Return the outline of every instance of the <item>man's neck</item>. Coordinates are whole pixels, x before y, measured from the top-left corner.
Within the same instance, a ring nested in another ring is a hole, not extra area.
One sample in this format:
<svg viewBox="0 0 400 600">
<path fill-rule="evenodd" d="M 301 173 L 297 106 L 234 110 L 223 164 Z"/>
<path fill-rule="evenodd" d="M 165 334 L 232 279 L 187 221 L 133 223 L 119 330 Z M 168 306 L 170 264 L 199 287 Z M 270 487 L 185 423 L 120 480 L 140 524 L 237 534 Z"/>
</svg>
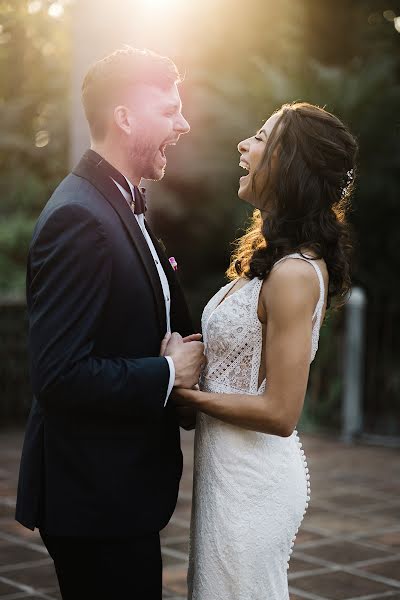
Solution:
<svg viewBox="0 0 400 600">
<path fill-rule="evenodd" d="M 119 153 L 111 150 L 104 145 L 98 144 L 92 142 L 91 149 L 97 153 L 108 162 L 116 169 L 134 186 L 140 186 L 141 176 L 134 173 L 130 165 L 128 167 L 126 159 Z"/>
</svg>

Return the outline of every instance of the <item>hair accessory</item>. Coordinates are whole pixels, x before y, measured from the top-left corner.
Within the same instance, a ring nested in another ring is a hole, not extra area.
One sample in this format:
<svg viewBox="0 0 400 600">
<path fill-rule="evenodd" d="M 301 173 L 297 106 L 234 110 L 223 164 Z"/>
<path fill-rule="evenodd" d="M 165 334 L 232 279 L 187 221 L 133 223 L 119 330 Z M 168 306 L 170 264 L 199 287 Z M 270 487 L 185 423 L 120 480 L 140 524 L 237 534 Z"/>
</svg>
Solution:
<svg viewBox="0 0 400 600">
<path fill-rule="evenodd" d="M 342 189 L 341 198 L 344 198 L 347 194 L 354 180 L 354 170 L 353 168 L 348 171 L 347 171 L 346 175 L 344 179 L 344 185 Z"/>
</svg>

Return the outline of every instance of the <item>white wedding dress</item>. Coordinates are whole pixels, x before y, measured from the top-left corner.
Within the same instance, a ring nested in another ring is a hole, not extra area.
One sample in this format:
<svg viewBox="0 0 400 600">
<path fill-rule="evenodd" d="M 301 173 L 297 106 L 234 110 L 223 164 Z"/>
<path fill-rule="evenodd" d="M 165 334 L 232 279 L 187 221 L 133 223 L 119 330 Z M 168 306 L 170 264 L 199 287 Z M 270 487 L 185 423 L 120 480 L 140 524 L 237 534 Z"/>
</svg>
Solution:
<svg viewBox="0 0 400 600">
<path fill-rule="evenodd" d="M 196 425 L 193 500 L 188 581 L 189 600 L 289 600 L 287 570 L 295 538 L 307 507 L 310 495 L 309 474 L 306 460 L 297 432 L 286 438 L 252 431 L 237 427 L 200 413 Z M 257 316 L 258 299 L 263 282 L 256 277 L 224 299 L 234 282 L 229 283 L 220 289 L 205 307 L 202 318 L 202 326 L 207 359 L 207 364 L 201 378 L 201 389 L 214 393 L 263 394 L 267 381 L 258 386 L 262 347 L 262 326 Z M 310 362 L 314 359 L 317 350 L 324 299 L 324 282 L 318 263 L 298 254 L 289 254 L 274 265 L 290 257 L 306 260 L 314 267 L 319 280 L 320 296 L 312 320 L 312 346 Z"/>
</svg>

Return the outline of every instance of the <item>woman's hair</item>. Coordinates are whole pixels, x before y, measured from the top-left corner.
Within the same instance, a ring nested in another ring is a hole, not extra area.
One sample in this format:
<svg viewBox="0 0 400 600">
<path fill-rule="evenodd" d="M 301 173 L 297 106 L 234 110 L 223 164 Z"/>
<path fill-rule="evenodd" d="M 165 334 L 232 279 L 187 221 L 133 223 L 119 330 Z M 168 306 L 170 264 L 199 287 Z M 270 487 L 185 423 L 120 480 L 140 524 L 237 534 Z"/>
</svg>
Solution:
<svg viewBox="0 0 400 600">
<path fill-rule="evenodd" d="M 278 112 L 279 117 L 268 139 L 266 149 L 252 180 L 253 192 L 257 189 L 260 205 L 267 207 L 267 215 L 263 222 L 259 209 L 254 211 L 252 225 L 237 242 L 227 274 L 231 280 L 242 274 L 250 279 L 256 277 L 263 279 L 267 277 L 276 261 L 290 253 L 312 250 L 316 257 L 325 259 L 329 275 L 328 308 L 332 297 L 338 296 L 337 306 L 343 304 L 351 286 L 350 271 L 350 261 L 352 248 L 350 228 L 346 220 L 351 195 L 354 187 L 355 165 L 358 149 L 356 141 L 344 124 L 336 117 L 322 108 L 306 103 L 284 104 Z M 271 161 L 274 150 L 277 155 L 276 167 L 271 173 Z"/>
</svg>

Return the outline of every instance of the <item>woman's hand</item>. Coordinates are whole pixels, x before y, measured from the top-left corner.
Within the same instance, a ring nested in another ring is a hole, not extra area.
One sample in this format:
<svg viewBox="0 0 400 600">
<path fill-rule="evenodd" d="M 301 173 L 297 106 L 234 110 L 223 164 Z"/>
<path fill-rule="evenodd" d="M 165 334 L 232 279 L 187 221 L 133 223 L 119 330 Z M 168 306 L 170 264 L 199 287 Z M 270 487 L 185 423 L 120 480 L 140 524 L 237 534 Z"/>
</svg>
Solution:
<svg viewBox="0 0 400 600">
<path fill-rule="evenodd" d="M 204 393 L 196 389 L 174 388 L 172 392 L 171 397 L 174 402 L 176 406 L 191 407 L 198 407 L 201 402 L 202 397 Z"/>
<path fill-rule="evenodd" d="M 200 394 L 198 385 L 195 385 L 191 390 L 180 388 L 174 388 L 171 395 L 171 400 L 174 402 L 178 416 L 179 425 L 186 430 L 191 430 L 195 428 L 198 409 L 196 404 L 188 404 L 194 400 L 194 396 L 189 397 L 185 392 L 197 392 Z"/>
</svg>

